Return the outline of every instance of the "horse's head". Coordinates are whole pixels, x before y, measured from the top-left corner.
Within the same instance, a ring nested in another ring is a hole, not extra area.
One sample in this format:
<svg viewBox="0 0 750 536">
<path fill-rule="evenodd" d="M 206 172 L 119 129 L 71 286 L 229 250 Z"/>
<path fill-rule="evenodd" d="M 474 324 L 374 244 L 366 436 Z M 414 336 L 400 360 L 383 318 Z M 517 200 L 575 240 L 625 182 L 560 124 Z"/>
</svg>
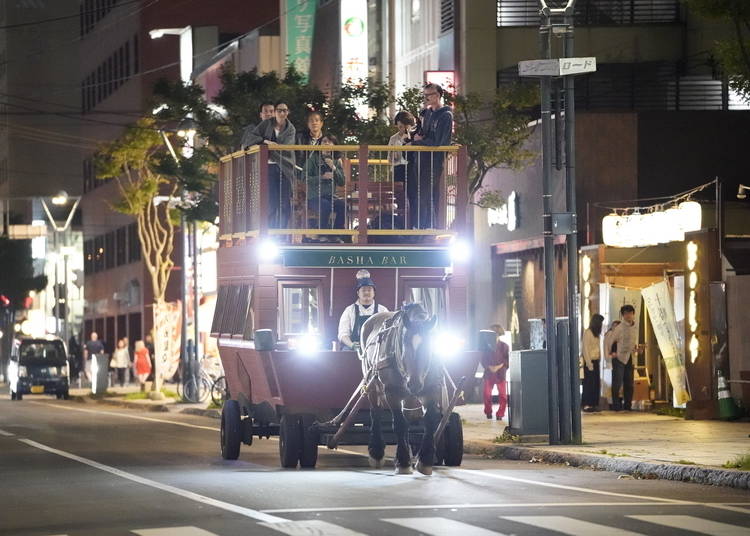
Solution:
<svg viewBox="0 0 750 536">
<path fill-rule="evenodd" d="M 402 317 L 403 328 L 402 335 L 403 360 L 406 385 L 412 395 L 417 396 L 423 391 L 426 377 L 432 360 L 432 351 L 430 339 L 430 333 L 435 326 L 437 321 L 435 316 L 429 317 L 420 304 L 409 304 L 403 308 Z"/>
</svg>

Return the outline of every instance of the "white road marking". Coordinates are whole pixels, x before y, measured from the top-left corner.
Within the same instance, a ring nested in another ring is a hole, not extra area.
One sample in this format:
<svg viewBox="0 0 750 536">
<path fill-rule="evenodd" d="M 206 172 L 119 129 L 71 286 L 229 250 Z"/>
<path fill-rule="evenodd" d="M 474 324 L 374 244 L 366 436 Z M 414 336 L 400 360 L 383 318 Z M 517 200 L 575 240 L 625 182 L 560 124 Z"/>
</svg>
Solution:
<svg viewBox="0 0 750 536">
<path fill-rule="evenodd" d="M 261 525 L 291 536 L 366 536 L 365 534 L 320 520 L 304 520 L 302 521 L 289 521 L 281 523 L 258 523 Z"/>
<path fill-rule="evenodd" d="M 747 527 L 743 527 L 699 518 L 698 517 L 682 515 L 628 515 L 627 517 L 638 520 L 668 527 L 690 531 L 713 536 L 747 536 L 750 531 Z"/>
<path fill-rule="evenodd" d="M 123 418 L 127 418 L 152 422 L 164 423 L 191 428 L 208 430 L 216 432 L 220 432 L 220 428 L 216 427 L 212 427 L 162 419 L 107 411 L 86 409 L 66 406 L 55 404 L 49 404 L 41 402 L 28 402 L 34 404 L 44 405 L 48 407 L 70 411 L 74 411 L 112 416 Z"/>
<path fill-rule="evenodd" d="M 192 526 L 185 526 L 183 527 L 174 527 L 150 529 L 133 530 L 130 532 L 143 536 L 219 536 L 214 533 Z"/>
<path fill-rule="evenodd" d="M 472 536 L 505 536 L 504 534 L 479 527 L 451 519 L 440 517 L 419 517 L 415 518 L 393 518 L 381 519 L 383 521 L 414 530 L 421 534 L 432 536 L 454 536 L 460 534 L 468 534 Z"/>
<path fill-rule="evenodd" d="M 688 501 L 648 496 L 628 494 L 566 485 L 543 482 L 497 474 L 485 471 L 479 470 L 453 469 L 453 471 L 469 475 L 492 478 L 505 481 L 516 482 L 539 486 L 578 492 L 619 497 L 641 500 L 648 500 L 673 504 L 701 504 Z"/>
<path fill-rule="evenodd" d="M 83 464 L 120 477 L 201 503 L 235 513 L 250 518 L 270 523 L 284 522 L 288 520 L 258 511 L 222 501 L 146 478 L 70 453 L 27 439 L 20 438 L 19 441 L 33 447 Z"/>
<path fill-rule="evenodd" d="M 600 536 L 604 534 L 608 536 L 643 536 L 643 534 L 603 525 L 579 520 L 564 516 L 511 516 L 500 518 L 503 519 L 529 525 L 539 528 L 555 531 L 574 536 Z"/>
<path fill-rule="evenodd" d="M 0 436 L 10 437 L 14 437 L 16 435 L 14 434 L 0 429 Z"/>
<path fill-rule="evenodd" d="M 406 505 L 332 507 L 298 508 L 276 509 L 265 509 L 260 511 L 267 513 L 299 513 L 365 511 L 401 510 L 425 510 L 448 509 L 474 509 L 501 508 L 505 509 L 520 508 L 561 507 L 610 507 L 633 506 L 658 506 L 652 502 L 539 502 L 537 503 L 495 503 L 461 504 L 440 504 Z M 674 505 L 677 506 L 695 506 L 695 503 L 687 503 Z"/>
</svg>

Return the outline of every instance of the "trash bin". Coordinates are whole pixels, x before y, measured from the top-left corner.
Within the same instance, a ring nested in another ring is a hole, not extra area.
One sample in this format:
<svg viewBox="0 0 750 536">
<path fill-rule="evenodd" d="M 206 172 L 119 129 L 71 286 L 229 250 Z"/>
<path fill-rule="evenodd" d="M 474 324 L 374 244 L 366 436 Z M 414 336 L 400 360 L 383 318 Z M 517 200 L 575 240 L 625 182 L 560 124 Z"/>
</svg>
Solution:
<svg viewBox="0 0 750 536">
<path fill-rule="evenodd" d="M 510 377 L 510 401 L 509 430 L 512 435 L 547 435 L 549 429 L 548 412 L 547 357 L 546 350 L 530 350 L 512 351 L 510 355 L 509 373 Z"/>
</svg>

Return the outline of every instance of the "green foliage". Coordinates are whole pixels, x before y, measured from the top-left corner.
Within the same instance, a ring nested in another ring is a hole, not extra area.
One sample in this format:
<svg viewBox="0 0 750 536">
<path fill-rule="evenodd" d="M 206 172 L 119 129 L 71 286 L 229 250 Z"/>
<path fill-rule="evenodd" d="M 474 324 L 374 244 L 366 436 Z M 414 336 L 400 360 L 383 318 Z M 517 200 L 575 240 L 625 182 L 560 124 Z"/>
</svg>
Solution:
<svg viewBox="0 0 750 536">
<path fill-rule="evenodd" d="M 750 3 L 746 0 L 683 0 L 693 13 L 713 19 L 725 22 L 728 27 L 727 37 L 715 43 L 714 53 L 724 72 L 728 76 L 730 87 L 741 95 L 746 101 L 750 103 Z"/>
<path fill-rule="evenodd" d="M 744 455 L 738 456 L 732 460 L 727 461 L 722 467 L 726 468 L 735 469 L 739 469 L 745 471 L 750 471 L 750 453 Z"/>
<path fill-rule="evenodd" d="M 488 209 L 493 208 L 500 208 L 505 202 L 505 198 L 499 190 L 482 188 L 478 193 L 478 198 L 474 204 L 482 208 Z"/>
<path fill-rule="evenodd" d="M 538 103 L 538 88 L 528 84 L 513 84 L 498 88 L 495 93 L 487 97 L 475 93 L 454 96 L 454 113 L 456 124 L 455 141 L 460 144 L 466 146 L 469 159 L 469 185 L 471 197 L 482 188 L 484 178 L 491 168 L 501 167 L 520 169 L 529 163 L 534 157 L 535 153 L 527 149 L 525 144 L 532 132 L 528 125 L 531 119 L 529 109 Z"/>
<path fill-rule="evenodd" d="M 11 302 L 10 309 L 19 310 L 23 308 L 23 303 L 30 290 L 41 291 L 47 286 L 47 277 L 43 275 L 35 277 L 31 252 L 31 240 L 13 240 L 0 235 L 0 283 L 0 294 L 7 296 Z"/>
</svg>

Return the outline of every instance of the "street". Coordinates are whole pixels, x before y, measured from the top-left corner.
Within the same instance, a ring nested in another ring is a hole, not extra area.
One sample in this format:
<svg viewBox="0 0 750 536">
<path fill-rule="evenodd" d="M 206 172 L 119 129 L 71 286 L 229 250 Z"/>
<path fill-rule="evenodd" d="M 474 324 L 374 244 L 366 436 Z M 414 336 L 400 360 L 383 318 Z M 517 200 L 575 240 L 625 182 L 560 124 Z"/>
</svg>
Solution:
<svg viewBox="0 0 750 536">
<path fill-rule="evenodd" d="M 750 523 L 750 495 L 746 491 L 657 480 L 618 479 L 618 474 L 467 456 L 461 468 L 438 468 L 432 476 L 395 476 L 390 465 L 381 470 L 369 469 L 363 447 L 346 447 L 338 451 L 321 450 L 317 470 L 281 470 L 278 465 L 278 442 L 256 439 L 251 447 L 243 446 L 239 461 L 224 462 L 219 455 L 217 420 L 181 414 L 145 412 L 29 396 L 21 402 L 12 402 L 4 395 L 0 402 L 0 472 L 3 476 L 0 506 L 0 535 L 106 535 L 139 534 L 143 536 L 265 534 L 426 534 L 430 535 L 563 534 L 655 535 L 692 533 L 730 536 L 747 534 Z"/>
</svg>

